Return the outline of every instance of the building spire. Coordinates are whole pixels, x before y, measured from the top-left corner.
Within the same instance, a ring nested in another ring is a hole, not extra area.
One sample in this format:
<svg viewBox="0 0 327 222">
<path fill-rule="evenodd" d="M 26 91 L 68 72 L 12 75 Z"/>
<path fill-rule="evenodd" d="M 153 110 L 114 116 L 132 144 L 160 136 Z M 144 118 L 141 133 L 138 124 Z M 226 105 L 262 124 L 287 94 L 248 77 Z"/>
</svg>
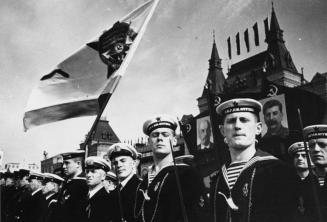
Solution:
<svg viewBox="0 0 327 222">
<path fill-rule="evenodd" d="M 212 69 L 219 68 L 219 69 L 223 68 L 221 66 L 221 60 L 219 56 L 215 40 L 215 32 L 213 29 L 213 44 L 212 48 L 211 57 L 209 61 L 209 70 Z"/>
<path fill-rule="evenodd" d="M 283 30 L 280 28 L 275 11 L 273 1 L 272 3 L 271 21 L 270 25 L 269 36 L 268 42 L 269 41 L 274 40 L 278 40 L 284 42 L 283 37 Z M 269 45 L 269 42 L 268 43 Z"/>
</svg>

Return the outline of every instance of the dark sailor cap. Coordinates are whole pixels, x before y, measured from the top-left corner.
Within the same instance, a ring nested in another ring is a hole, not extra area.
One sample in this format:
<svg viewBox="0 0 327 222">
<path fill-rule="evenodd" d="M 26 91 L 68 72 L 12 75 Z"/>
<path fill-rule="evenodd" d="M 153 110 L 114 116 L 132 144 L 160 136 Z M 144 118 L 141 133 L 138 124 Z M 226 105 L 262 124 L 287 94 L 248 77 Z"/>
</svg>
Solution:
<svg viewBox="0 0 327 222">
<path fill-rule="evenodd" d="M 75 158 L 80 158 L 84 157 L 85 153 L 85 151 L 83 150 L 75 150 L 77 151 L 68 152 L 60 154 L 62 157 L 62 158 L 64 161 L 67 160 Z"/>
</svg>

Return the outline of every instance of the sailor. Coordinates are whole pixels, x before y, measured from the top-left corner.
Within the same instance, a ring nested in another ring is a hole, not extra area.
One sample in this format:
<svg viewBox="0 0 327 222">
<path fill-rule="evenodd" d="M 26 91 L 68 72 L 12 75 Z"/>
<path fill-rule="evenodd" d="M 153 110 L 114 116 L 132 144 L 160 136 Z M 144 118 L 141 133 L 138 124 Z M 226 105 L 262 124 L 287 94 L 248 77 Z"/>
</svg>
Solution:
<svg viewBox="0 0 327 222">
<path fill-rule="evenodd" d="M 136 221 L 134 214 L 135 197 L 137 188 L 141 180 L 136 176 L 136 160 L 138 153 L 135 148 L 128 144 L 124 143 L 116 143 L 111 146 L 108 151 L 108 156 L 110 160 L 115 173 L 116 173 L 118 182 L 116 187 L 110 194 L 111 205 L 110 210 L 110 216 L 112 221 L 124 221 L 131 222 Z"/>
<path fill-rule="evenodd" d="M 137 203 L 135 209 L 135 214 L 140 220 L 145 222 L 156 221 L 168 222 L 183 221 L 201 221 L 199 214 L 201 194 L 203 187 L 202 181 L 196 171 L 189 165 L 184 163 L 180 164 L 174 164 L 173 147 L 177 144 L 177 140 L 175 131 L 177 127 L 177 121 L 172 117 L 168 115 L 158 115 L 147 120 L 143 125 L 143 131 L 148 137 L 148 145 L 151 149 L 153 153 L 153 158 L 154 164 L 149 169 L 148 173 L 144 178 L 138 189 L 137 196 Z"/>
<path fill-rule="evenodd" d="M 256 136 L 261 135 L 262 125 L 259 119 L 259 113 L 262 108 L 261 104 L 256 100 L 245 98 L 239 98 L 226 101 L 220 104 L 216 109 L 217 113 L 220 118 L 220 130 L 228 147 L 230 155 L 230 161 L 226 162 L 217 172 L 217 176 L 213 177 L 211 193 L 211 201 L 213 221 L 243 222 L 247 221 L 282 222 L 290 221 L 296 209 L 296 201 L 297 195 L 294 190 L 295 182 L 295 175 L 293 170 L 282 162 L 271 155 L 256 148 Z"/>
<path fill-rule="evenodd" d="M 116 174 L 110 171 L 108 172 L 107 172 L 105 180 L 104 179 L 103 184 L 105 188 L 108 193 L 112 192 L 115 188 L 117 183 L 117 178 Z"/>
<path fill-rule="evenodd" d="M 47 205 L 46 201 L 45 196 L 42 192 L 43 184 L 43 176 L 41 173 L 33 172 L 31 170 L 29 177 L 28 182 L 29 180 L 29 188 L 31 193 L 31 197 L 29 201 L 28 208 L 26 213 L 26 217 L 21 221 L 32 222 L 41 222 L 45 220 L 45 214 L 47 209 Z"/>
<path fill-rule="evenodd" d="M 308 126 L 304 128 L 304 133 L 309 145 L 309 151 L 312 161 L 315 166 L 314 173 L 315 173 L 319 183 L 318 193 L 318 197 L 320 202 L 320 210 L 322 214 L 321 217 L 321 221 L 327 221 L 327 125 L 314 125 Z"/>
<path fill-rule="evenodd" d="M 110 169 L 109 163 L 104 159 L 100 157 L 96 156 L 93 156 L 86 158 L 85 162 L 86 178 L 87 184 L 89 188 L 88 199 L 88 204 L 86 210 L 88 222 L 108 222 L 110 219 L 109 214 L 110 216 L 110 210 L 108 207 L 110 204 L 109 194 L 108 194 L 103 185 L 103 181 L 105 180 L 106 174 Z"/>
<path fill-rule="evenodd" d="M 78 150 L 78 151 L 63 153 L 61 155 L 63 162 L 63 170 L 66 177 L 63 186 L 60 191 L 58 195 L 58 199 L 57 205 L 51 213 L 50 217 L 50 221 L 61 222 L 73 222 L 77 221 L 82 222 L 86 221 L 87 217 L 85 209 L 86 209 L 87 203 L 88 188 L 83 170 L 83 160 L 85 153 L 85 151 Z"/>
<path fill-rule="evenodd" d="M 314 196 L 313 189 L 316 189 L 312 186 L 318 186 L 318 181 L 315 176 L 309 171 L 309 167 L 305 150 L 304 142 L 296 142 L 289 147 L 288 152 L 293 161 L 293 165 L 295 169 L 297 175 L 297 179 L 298 187 L 296 188 L 299 193 L 297 205 L 297 210 L 295 214 L 297 221 L 305 222 L 306 221 L 313 221 L 311 222 L 317 221 L 317 213 L 315 204 L 314 200 Z"/>
</svg>

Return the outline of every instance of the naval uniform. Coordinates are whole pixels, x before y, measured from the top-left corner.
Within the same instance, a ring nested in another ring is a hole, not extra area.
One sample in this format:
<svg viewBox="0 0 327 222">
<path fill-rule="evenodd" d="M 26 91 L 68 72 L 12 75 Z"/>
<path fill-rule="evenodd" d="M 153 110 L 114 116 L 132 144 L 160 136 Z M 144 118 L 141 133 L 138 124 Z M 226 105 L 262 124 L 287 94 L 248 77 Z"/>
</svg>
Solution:
<svg viewBox="0 0 327 222">
<path fill-rule="evenodd" d="M 88 204 L 86 209 L 88 220 L 86 221 L 91 222 L 109 222 L 109 214 L 110 209 L 108 208 L 110 203 L 109 195 L 106 191 L 104 187 L 103 187 L 99 190 L 92 196 L 88 199 Z"/>
<path fill-rule="evenodd" d="M 287 222 L 292 221 L 296 208 L 297 194 L 295 190 L 296 177 L 292 169 L 271 155 L 258 149 L 255 154 L 245 165 L 238 177 L 232 189 L 229 188 L 227 175 L 226 164 L 221 168 L 213 179 L 213 186 L 211 189 L 211 202 L 213 221 L 225 222 Z"/>
<path fill-rule="evenodd" d="M 29 200 L 27 212 L 26 219 L 27 222 L 41 222 L 45 220 L 45 216 L 47 208 L 46 201 L 45 197 L 42 192 L 40 188 L 39 190 L 32 194 Z"/>
<path fill-rule="evenodd" d="M 138 189 L 136 202 L 135 213 L 142 222 L 172 222 L 183 221 L 183 217 L 182 213 L 174 168 L 174 166 L 167 166 L 159 171 L 158 173 L 149 184 L 149 179 L 148 181 L 149 174 L 145 176 L 145 177 Z M 198 217 L 199 207 L 202 189 L 202 182 L 199 176 L 191 166 L 184 164 L 178 164 L 177 167 L 180 180 L 186 214 L 189 222 L 202 220 Z"/>
<path fill-rule="evenodd" d="M 53 214 L 54 218 L 51 218 L 51 221 L 60 222 L 85 222 L 87 218 L 85 208 L 86 210 L 87 203 L 88 187 L 85 178 L 81 175 L 67 181 L 62 188 L 63 189 L 61 198 L 58 201 L 56 209 Z"/>
<path fill-rule="evenodd" d="M 134 174 L 126 184 L 122 187 L 120 191 L 120 195 L 122 203 L 122 207 L 124 219 L 128 222 L 130 222 L 137 221 L 135 217 L 134 216 L 134 208 L 137 188 L 140 183 L 141 180 Z M 110 198 L 110 208 L 108 208 L 108 213 L 110 217 L 110 221 L 116 222 L 117 221 L 121 222 L 121 215 L 120 211 L 118 195 L 118 191 L 119 187 L 118 186 L 109 194 Z"/>
<path fill-rule="evenodd" d="M 22 222 L 26 221 L 27 216 L 27 212 L 29 203 L 31 196 L 30 192 L 26 186 L 23 187 L 19 188 L 17 192 L 13 197 L 8 204 L 9 212 L 9 214 L 7 218 L 7 221 L 12 222 L 12 221 L 19 222 L 23 221 Z"/>
</svg>

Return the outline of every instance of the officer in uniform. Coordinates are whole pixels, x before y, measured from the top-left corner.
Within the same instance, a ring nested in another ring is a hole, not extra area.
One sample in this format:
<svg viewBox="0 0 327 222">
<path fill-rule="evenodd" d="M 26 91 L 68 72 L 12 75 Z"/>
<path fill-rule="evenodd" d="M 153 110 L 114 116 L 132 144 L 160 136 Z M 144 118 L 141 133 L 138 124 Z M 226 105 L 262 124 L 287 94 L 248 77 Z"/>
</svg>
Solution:
<svg viewBox="0 0 327 222">
<path fill-rule="evenodd" d="M 256 148 L 256 136 L 261 134 L 262 125 L 259 119 L 259 113 L 263 107 L 258 101 L 251 99 L 243 98 L 229 100 L 219 105 L 216 110 L 220 118 L 221 123 L 220 130 L 228 147 L 230 154 L 230 161 L 226 162 L 218 171 L 212 182 L 211 197 L 211 201 L 213 221 L 244 222 L 256 221 L 265 222 L 289 222 L 293 216 L 296 209 L 296 205 L 297 195 L 294 190 L 296 183 L 295 175 L 293 170 L 282 162 L 271 155 Z"/>
<path fill-rule="evenodd" d="M 109 194 L 111 202 L 110 213 L 110 219 L 113 221 L 124 221 L 131 222 L 136 221 L 134 214 L 135 197 L 137 188 L 141 180 L 136 176 L 136 160 L 138 153 L 135 148 L 125 143 L 116 143 L 111 146 L 108 151 L 108 156 L 110 160 L 115 173 L 116 173 L 118 182 L 116 188 Z"/>
<path fill-rule="evenodd" d="M 63 170 L 66 177 L 63 186 L 60 191 L 58 195 L 58 200 L 57 205 L 50 215 L 50 220 L 56 222 L 73 222 L 77 221 L 82 222 L 86 221 L 87 217 L 85 209 L 86 209 L 87 203 L 88 188 L 85 177 L 83 173 L 83 160 L 85 153 L 84 151 L 75 151 L 61 154 L 63 161 Z"/>
<path fill-rule="evenodd" d="M 104 187 L 108 193 L 112 192 L 115 188 L 117 183 L 117 178 L 116 174 L 110 171 L 108 172 L 107 172 L 105 180 L 103 182 Z"/>
<path fill-rule="evenodd" d="M 109 195 L 105 189 L 103 185 L 103 181 L 105 180 L 106 174 L 110 169 L 109 163 L 107 161 L 100 157 L 95 156 L 91 156 L 86 159 L 85 164 L 86 174 L 86 178 L 87 184 L 89 188 L 88 201 L 88 205 L 86 209 L 87 214 L 88 218 L 87 222 L 108 222 L 109 218 L 108 207 L 110 203 Z"/>
<path fill-rule="evenodd" d="M 320 221 L 327 221 L 327 125 L 312 125 L 304 128 L 304 133 L 309 145 L 309 153 L 315 167 L 314 173 L 315 173 L 319 183 L 317 199 L 319 199 L 320 205 L 321 216 Z"/>
<path fill-rule="evenodd" d="M 28 204 L 25 217 L 22 221 L 31 222 L 43 222 L 45 218 L 45 214 L 47 209 L 46 200 L 44 194 L 42 193 L 43 183 L 43 175 L 39 173 L 35 172 L 30 172 L 29 179 L 29 188 L 31 193 L 31 197 Z"/>
<path fill-rule="evenodd" d="M 2 188 L 1 189 L 1 221 L 7 221 L 8 207 L 8 203 L 10 199 L 14 196 L 17 190 L 15 186 L 14 175 L 14 173 L 13 173 L 9 171 L 3 173 L 4 184 Z"/>
<path fill-rule="evenodd" d="M 169 222 L 184 221 L 186 217 L 188 221 L 201 221 L 198 214 L 199 209 L 200 198 L 203 186 L 201 179 L 194 169 L 189 164 L 174 164 L 172 148 L 177 142 L 175 131 L 177 127 L 177 121 L 173 117 L 166 115 L 159 115 L 146 121 L 143 126 L 143 131 L 148 137 L 148 145 L 152 148 L 154 165 L 150 169 L 148 173 L 144 178 L 138 189 L 135 213 L 141 221 L 145 222 L 156 221 Z M 180 180 L 177 180 L 177 175 Z"/>
<path fill-rule="evenodd" d="M 30 201 L 31 193 L 29 189 L 29 183 L 28 179 L 29 175 L 29 170 L 25 169 L 20 169 L 17 173 L 17 178 L 18 176 L 17 182 L 18 188 L 14 195 L 10 199 L 8 202 L 8 212 L 9 214 L 7 218 L 7 221 L 24 221 L 25 216 L 27 212 L 29 201 Z"/>
<path fill-rule="evenodd" d="M 52 212 L 56 206 L 58 195 L 59 189 L 64 180 L 63 178 L 55 174 L 49 173 L 43 173 L 43 178 L 44 176 L 43 183 L 44 185 L 42 191 L 45 196 L 46 202 L 46 206 L 47 206 L 45 214 L 45 222 L 50 220 L 50 212 Z"/>
</svg>

